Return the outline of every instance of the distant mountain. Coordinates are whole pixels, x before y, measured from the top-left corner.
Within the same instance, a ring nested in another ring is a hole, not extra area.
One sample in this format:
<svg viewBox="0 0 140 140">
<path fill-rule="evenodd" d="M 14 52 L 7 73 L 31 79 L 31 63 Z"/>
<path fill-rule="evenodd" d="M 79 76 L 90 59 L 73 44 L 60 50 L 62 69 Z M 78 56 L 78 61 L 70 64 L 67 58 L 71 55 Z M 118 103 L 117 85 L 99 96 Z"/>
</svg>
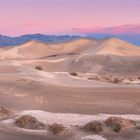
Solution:
<svg viewBox="0 0 140 140">
<path fill-rule="evenodd" d="M 128 42 L 135 45 L 140 46 L 140 34 L 115 34 L 117 35 L 113 34 L 99 34 L 101 33 L 96 34 L 92 33 L 93 34 L 89 34 L 88 37 L 89 38 L 103 39 L 110 38 L 117 38 Z"/>
<path fill-rule="evenodd" d="M 89 37 L 90 38 L 95 38 L 99 39 L 110 38 L 115 37 L 113 38 L 118 38 L 131 43 L 136 45 L 140 46 L 140 26 L 139 24 L 137 25 L 125 25 L 112 27 L 102 28 L 97 27 L 95 28 L 74 28 L 74 30 L 75 32 Z"/>
<path fill-rule="evenodd" d="M 27 34 L 29 35 L 25 35 L 17 37 L 12 37 L 0 35 L 0 46 L 4 47 L 7 46 L 11 46 L 20 45 L 24 43 L 32 40 L 37 41 L 43 42 L 46 43 L 60 43 L 73 40 L 78 39 L 81 37 L 79 36 L 72 36 L 68 35 L 60 36 L 51 35 L 35 34 Z"/>
<path fill-rule="evenodd" d="M 124 25 L 122 26 L 113 27 L 103 28 L 74 28 L 73 31 L 74 32 L 78 34 L 80 34 L 86 38 L 91 39 L 95 38 L 96 39 L 116 38 L 126 41 L 135 45 L 140 46 L 140 25 Z M 52 35 L 36 34 L 26 34 L 28 35 L 24 35 L 17 37 L 12 37 L 0 35 L 0 46 L 2 47 L 9 46 L 13 46 L 20 45 L 32 40 L 34 41 L 38 41 L 46 43 L 61 43 L 78 39 L 82 38 L 84 37 L 78 36 L 65 35 L 61 36 Z"/>
</svg>

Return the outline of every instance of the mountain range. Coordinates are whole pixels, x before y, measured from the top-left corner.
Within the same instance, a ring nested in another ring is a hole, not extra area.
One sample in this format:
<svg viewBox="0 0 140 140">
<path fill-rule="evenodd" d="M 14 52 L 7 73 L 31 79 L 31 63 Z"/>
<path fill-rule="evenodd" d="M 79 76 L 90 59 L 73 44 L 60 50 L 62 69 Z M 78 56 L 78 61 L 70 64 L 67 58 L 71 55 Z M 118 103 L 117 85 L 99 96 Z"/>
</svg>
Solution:
<svg viewBox="0 0 140 140">
<path fill-rule="evenodd" d="M 17 37 L 13 37 L 0 35 L 0 46 L 2 47 L 9 46 L 13 46 L 22 44 L 32 40 L 37 41 L 43 42 L 46 43 L 61 43 L 74 40 L 77 39 L 83 38 L 92 39 L 102 39 L 113 38 L 117 38 L 126 41 L 135 45 L 140 46 L 140 25 L 123 25 L 121 26 L 110 27 L 102 28 L 98 27 L 90 28 L 75 28 L 71 31 L 75 33 L 75 34 L 79 34 L 79 36 L 66 35 L 60 36 L 53 35 L 37 34 L 30 34 L 24 35 Z"/>
<path fill-rule="evenodd" d="M 100 39 L 109 38 L 115 37 L 133 44 L 140 46 L 140 24 L 133 25 L 129 24 L 130 25 L 125 25 L 110 27 L 101 28 L 101 27 L 85 28 L 74 28 L 73 31 L 78 34 L 84 35 L 88 37 Z"/>
<path fill-rule="evenodd" d="M 61 43 L 63 42 L 72 40 L 80 38 L 80 36 L 72 36 L 68 35 L 58 36 L 52 35 L 36 34 L 26 34 L 28 35 L 24 35 L 17 37 L 13 37 L 0 35 L 0 46 L 3 47 L 8 46 L 12 46 L 19 45 L 32 40 L 37 41 L 45 42 L 50 43 Z"/>
</svg>

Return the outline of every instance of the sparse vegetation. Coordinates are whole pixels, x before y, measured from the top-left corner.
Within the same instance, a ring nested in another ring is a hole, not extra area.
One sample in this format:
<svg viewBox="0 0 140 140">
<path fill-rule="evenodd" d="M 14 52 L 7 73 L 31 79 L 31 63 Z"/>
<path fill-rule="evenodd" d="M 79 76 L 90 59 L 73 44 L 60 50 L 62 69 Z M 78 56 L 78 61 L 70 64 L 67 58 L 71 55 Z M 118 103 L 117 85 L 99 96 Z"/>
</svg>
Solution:
<svg viewBox="0 0 140 140">
<path fill-rule="evenodd" d="M 40 130 L 45 128 L 45 125 L 39 121 L 34 117 L 27 115 L 26 115 L 19 117 L 15 122 L 16 126 L 22 128 L 29 129 Z"/>
<path fill-rule="evenodd" d="M 96 75 L 88 77 L 88 80 L 92 80 L 101 81 L 100 77 L 98 75 L 94 76 Z"/>
<path fill-rule="evenodd" d="M 42 71 L 44 69 L 40 66 L 35 66 L 35 69 Z"/>
<path fill-rule="evenodd" d="M 83 126 L 83 130 L 87 132 L 91 132 L 98 133 L 102 131 L 103 131 L 104 124 L 102 122 L 98 121 L 94 121 L 90 122 Z"/>
<path fill-rule="evenodd" d="M 62 124 L 58 124 L 57 123 L 50 125 L 49 129 L 52 133 L 56 135 L 64 131 L 65 129 L 65 128 Z"/>
<path fill-rule="evenodd" d="M 122 82 L 122 79 L 118 78 L 119 77 L 115 77 L 112 79 L 112 83 L 118 83 Z"/>
<path fill-rule="evenodd" d="M 133 81 L 133 78 L 131 77 L 129 77 L 129 81 Z"/>
<path fill-rule="evenodd" d="M 0 117 L 7 117 L 11 115 L 13 113 L 5 108 L 6 107 L 1 106 L 0 107 Z"/>
<path fill-rule="evenodd" d="M 135 127 L 136 123 L 135 121 L 127 119 L 125 119 L 118 117 L 109 117 L 106 121 L 105 119 L 105 124 L 111 128 L 112 128 L 112 130 L 116 132 L 120 132 L 122 130 L 126 128 L 130 128 Z"/>
<path fill-rule="evenodd" d="M 140 125 L 139 125 L 135 127 L 137 128 L 135 129 L 140 129 Z"/>
<path fill-rule="evenodd" d="M 78 73 L 76 72 L 70 72 L 69 71 L 70 75 L 74 76 L 78 76 Z"/>
<path fill-rule="evenodd" d="M 88 78 L 88 80 L 94 80 L 102 82 L 115 83 L 119 83 L 123 82 L 124 78 L 120 77 L 115 77 L 108 75 L 109 76 L 104 75 L 106 76 L 93 76 Z"/>
<path fill-rule="evenodd" d="M 140 80 L 140 77 L 136 78 Z"/>
</svg>

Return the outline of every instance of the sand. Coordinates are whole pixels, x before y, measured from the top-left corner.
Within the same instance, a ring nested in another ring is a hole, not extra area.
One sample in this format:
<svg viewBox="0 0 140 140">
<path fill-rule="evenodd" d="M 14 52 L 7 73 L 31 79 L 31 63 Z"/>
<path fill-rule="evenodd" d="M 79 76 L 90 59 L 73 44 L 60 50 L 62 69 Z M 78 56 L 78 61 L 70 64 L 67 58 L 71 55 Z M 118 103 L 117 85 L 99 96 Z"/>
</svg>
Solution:
<svg viewBox="0 0 140 140">
<path fill-rule="evenodd" d="M 35 113 L 38 119 L 42 119 L 45 115 L 45 121 L 50 122 L 57 117 L 56 121 L 70 125 L 70 123 L 75 124 L 84 124 L 87 120 L 89 121 L 95 119 L 104 119 L 110 115 L 121 115 L 124 117 L 129 117 L 136 120 L 139 120 L 140 110 L 140 88 L 139 81 L 133 81 L 128 84 L 124 83 L 115 84 L 91 80 L 87 80 L 84 76 L 92 74 L 105 75 L 110 75 L 133 76 L 138 77 L 140 74 L 140 65 L 139 48 L 116 39 L 106 40 L 92 40 L 83 39 L 79 40 L 75 40 L 71 42 L 67 42 L 62 44 L 45 44 L 40 42 L 32 41 L 22 45 L 13 47 L 0 53 L 0 104 L 8 108 L 14 112 L 29 113 Z M 98 138 L 98 140 L 102 140 L 103 138 L 99 136 L 81 135 L 81 138 L 70 138 L 62 136 L 59 137 L 46 135 L 46 136 L 36 134 L 31 134 L 21 131 L 17 132 L 10 128 L 0 123 L 0 139 L 9 140 L 24 140 L 22 139 L 33 140 L 43 139 L 52 140 L 75 140 L 86 139 L 89 137 Z M 116 135 L 111 133 L 103 134 L 107 140 L 115 139 L 116 137 L 120 140 L 130 140 L 139 138 L 140 134 L 139 130 L 129 130 L 131 133 L 125 132 Z M 79 72 L 84 77 L 77 77 L 70 75 L 69 72 Z M 42 66 L 43 71 L 36 70 L 34 66 Z M 124 46 L 128 47 L 125 51 L 121 51 Z M 33 112 L 37 110 L 40 112 Z"/>
</svg>

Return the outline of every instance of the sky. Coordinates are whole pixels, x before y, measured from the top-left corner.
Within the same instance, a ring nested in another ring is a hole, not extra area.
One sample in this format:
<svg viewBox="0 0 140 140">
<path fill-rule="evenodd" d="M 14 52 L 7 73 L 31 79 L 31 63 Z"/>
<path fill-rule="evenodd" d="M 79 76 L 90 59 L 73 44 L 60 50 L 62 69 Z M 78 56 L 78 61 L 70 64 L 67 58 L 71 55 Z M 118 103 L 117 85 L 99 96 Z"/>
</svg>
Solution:
<svg viewBox="0 0 140 140">
<path fill-rule="evenodd" d="M 74 28 L 82 28 L 103 27 L 108 27 L 131 24 L 140 24 L 140 15 L 139 17 L 140 9 L 140 0 L 0 0 L 0 34 L 15 36 L 29 33 L 33 33 L 56 34 L 61 34 L 74 33 Z"/>
</svg>

